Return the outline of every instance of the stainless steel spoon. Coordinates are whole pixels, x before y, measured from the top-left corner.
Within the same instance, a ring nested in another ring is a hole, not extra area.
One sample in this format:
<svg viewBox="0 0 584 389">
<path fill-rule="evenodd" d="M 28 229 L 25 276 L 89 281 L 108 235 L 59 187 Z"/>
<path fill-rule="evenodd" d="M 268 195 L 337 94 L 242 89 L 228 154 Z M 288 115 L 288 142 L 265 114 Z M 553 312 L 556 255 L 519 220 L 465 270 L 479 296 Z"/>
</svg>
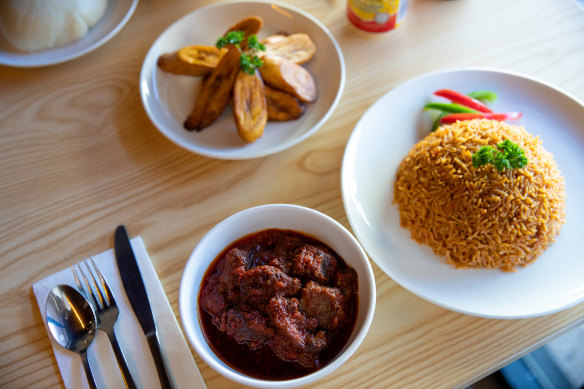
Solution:
<svg viewBox="0 0 584 389">
<path fill-rule="evenodd" d="M 46 316 L 48 327 L 53 337 L 59 345 L 66 349 L 74 352 L 80 355 L 88 382 L 92 389 L 96 389 L 96 386 L 87 357 L 87 350 L 94 338 L 96 333 L 96 316 L 91 306 L 82 294 L 72 287 L 68 285 L 56 285 L 50 292 L 47 298 L 46 309 Z"/>
</svg>

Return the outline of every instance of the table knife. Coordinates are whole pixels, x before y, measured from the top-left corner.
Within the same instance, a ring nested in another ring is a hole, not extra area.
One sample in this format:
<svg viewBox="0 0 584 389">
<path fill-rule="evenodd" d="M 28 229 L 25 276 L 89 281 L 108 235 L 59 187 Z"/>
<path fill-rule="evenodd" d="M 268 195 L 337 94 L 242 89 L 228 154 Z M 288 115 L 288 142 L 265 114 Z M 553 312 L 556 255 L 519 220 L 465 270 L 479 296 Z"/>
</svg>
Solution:
<svg viewBox="0 0 584 389">
<path fill-rule="evenodd" d="M 115 255 L 120 273 L 121 280 L 130 303 L 147 339 L 156 367 L 162 388 L 167 389 L 174 388 L 169 373 L 168 368 L 164 360 L 156 327 L 150 304 L 146 290 L 130 241 L 129 235 L 124 225 L 119 225 L 115 231 L 114 244 Z"/>
</svg>

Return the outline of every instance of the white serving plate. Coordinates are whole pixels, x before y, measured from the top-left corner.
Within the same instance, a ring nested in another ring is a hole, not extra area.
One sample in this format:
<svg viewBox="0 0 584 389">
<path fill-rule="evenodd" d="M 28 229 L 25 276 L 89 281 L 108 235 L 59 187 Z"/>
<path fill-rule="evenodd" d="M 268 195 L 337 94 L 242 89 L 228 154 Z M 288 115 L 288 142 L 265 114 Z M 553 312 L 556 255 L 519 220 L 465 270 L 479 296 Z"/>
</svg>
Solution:
<svg viewBox="0 0 584 389">
<path fill-rule="evenodd" d="M 352 228 L 371 258 L 395 281 L 413 293 L 440 306 L 469 315 L 503 319 L 534 317 L 559 311 L 584 301 L 584 256 L 581 245 L 584 228 L 584 126 L 584 107 L 580 101 L 546 83 L 523 75 L 488 69 L 469 69 L 436 72 L 417 77 L 394 88 L 373 104 L 356 125 L 346 148 L 342 168 L 342 189 L 344 205 Z M 431 249 L 412 240 L 409 231 L 400 227 L 399 212 L 393 201 L 393 184 L 397 167 L 413 145 L 429 133 L 431 122 L 422 108 L 434 91 L 443 87 L 466 93 L 475 90 L 493 90 L 500 97 L 490 106 L 497 112 L 520 111 L 524 116 L 513 124 L 524 125 L 526 130 L 541 137 L 544 148 L 553 153 L 565 180 L 567 195 L 567 219 L 555 243 L 550 247 L 531 265 L 512 273 L 482 269 L 454 269 L 433 253 Z"/>
</svg>

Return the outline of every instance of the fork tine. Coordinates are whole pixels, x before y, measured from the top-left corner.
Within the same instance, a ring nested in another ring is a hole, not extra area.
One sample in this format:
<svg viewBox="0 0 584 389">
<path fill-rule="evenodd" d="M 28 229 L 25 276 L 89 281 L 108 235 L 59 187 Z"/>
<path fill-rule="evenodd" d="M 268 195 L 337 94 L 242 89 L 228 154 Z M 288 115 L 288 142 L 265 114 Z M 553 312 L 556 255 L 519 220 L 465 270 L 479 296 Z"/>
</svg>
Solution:
<svg viewBox="0 0 584 389">
<path fill-rule="evenodd" d="M 103 275 L 97 266 L 92 256 L 89 256 L 89 259 L 86 261 L 91 263 L 93 267 L 94 271 L 97 275 L 102 286 L 104 290 L 105 297 L 107 301 L 107 305 L 111 305 L 114 301 L 111 291 Z"/>
<path fill-rule="evenodd" d="M 101 290 L 98 285 L 92 271 L 91 270 L 86 260 L 85 259 L 82 263 L 84 264 L 87 270 L 87 272 L 91 278 L 92 283 L 95 290 L 99 299 L 100 305 L 99 303 L 99 308 L 104 309 L 107 305 L 102 294 Z M 83 276 L 90 289 L 92 289 L 84 272 Z"/>
<path fill-rule="evenodd" d="M 78 261 L 77 263 L 71 266 L 76 283 L 79 289 L 83 291 L 86 297 L 89 299 L 93 306 L 99 308 L 99 305 L 92 290 L 84 273 L 80 266 Z M 78 272 L 84 280 L 85 284 L 81 282 L 77 274 Z"/>
<path fill-rule="evenodd" d="M 83 287 L 83 286 L 79 279 L 77 275 L 77 272 L 73 264 L 70 266 L 74 276 L 76 283 L 77 286 L 80 291 L 86 292 L 86 291 Z M 84 293 L 86 294 L 88 293 Z"/>
</svg>

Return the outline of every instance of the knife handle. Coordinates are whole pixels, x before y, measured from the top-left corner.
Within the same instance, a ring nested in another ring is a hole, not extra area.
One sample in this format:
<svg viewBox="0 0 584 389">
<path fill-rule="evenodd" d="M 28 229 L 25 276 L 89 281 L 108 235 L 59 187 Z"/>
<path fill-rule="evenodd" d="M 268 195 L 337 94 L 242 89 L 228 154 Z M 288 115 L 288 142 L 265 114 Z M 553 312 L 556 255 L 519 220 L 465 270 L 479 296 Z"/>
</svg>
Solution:
<svg viewBox="0 0 584 389">
<path fill-rule="evenodd" d="M 159 342 L 158 337 L 155 331 L 151 336 L 147 336 L 148 344 L 150 348 L 155 364 L 162 388 L 163 389 L 173 389 L 174 387 L 168 373 L 168 370 L 161 351 Z"/>
</svg>

